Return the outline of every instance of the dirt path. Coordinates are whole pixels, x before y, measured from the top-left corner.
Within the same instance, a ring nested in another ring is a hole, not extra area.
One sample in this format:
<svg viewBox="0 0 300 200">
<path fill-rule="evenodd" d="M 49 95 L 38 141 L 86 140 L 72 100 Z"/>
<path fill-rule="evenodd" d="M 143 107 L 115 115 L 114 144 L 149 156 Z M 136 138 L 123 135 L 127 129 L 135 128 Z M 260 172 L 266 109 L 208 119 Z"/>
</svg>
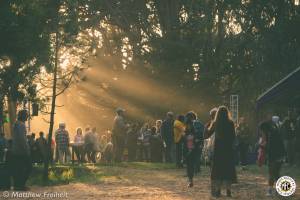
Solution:
<svg viewBox="0 0 300 200">
<path fill-rule="evenodd" d="M 44 192 L 65 192 L 68 194 L 68 198 L 55 198 L 58 199 L 63 199 L 94 200 L 99 199 L 103 200 L 122 199 L 141 199 L 162 200 L 166 199 L 171 200 L 177 200 L 181 199 L 188 200 L 193 199 L 202 200 L 211 199 L 209 192 L 210 185 L 208 169 L 204 169 L 203 172 L 195 177 L 195 184 L 194 188 L 187 188 L 186 186 L 187 182 L 183 170 L 144 170 L 138 169 L 122 168 L 120 175 L 106 178 L 96 183 L 73 183 L 66 185 L 47 187 L 38 187 L 34 186 L 31 188 L 31 192 L 43 193 Z M 300 199 L 299 188 L 296 195 L 290 198 L 269 197 L 265 197 L 266 187 L 266 181 L 264 177 L 260 176 L 256 176 L 247 171 L 239 171 L 239 183 L 233 186 L 233 199 L 245 200 L 284 199 Z M 225 197 L 223 192 L 223 199 L 231 199 Z M 34 198 L 25 198 L 28 199 L 36 199 Z M 43 198 L 47 200 L 51 198 Z"/>
</svg>

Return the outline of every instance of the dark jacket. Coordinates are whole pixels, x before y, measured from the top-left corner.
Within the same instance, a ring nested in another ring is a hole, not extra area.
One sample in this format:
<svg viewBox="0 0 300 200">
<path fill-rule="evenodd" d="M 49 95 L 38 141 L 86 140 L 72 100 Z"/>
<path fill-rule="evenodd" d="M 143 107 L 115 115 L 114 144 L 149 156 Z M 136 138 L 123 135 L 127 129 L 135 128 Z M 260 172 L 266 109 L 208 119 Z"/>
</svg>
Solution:
<svg viewBox="0 0 300 200">
<path fill-rule="evenodd" d="M 295 138 L 296 134 L 296 121 L 289 118 L 285 119 L 282 125 L 281 130 L 283 135 L 283 139 L 286 140 L 290 140 Z"/>
<path fill-rule="evenodd" d="M 271 123 L 271 130 L 268 134 L 267 141 L 267 154 L 269 162 L 278 161 L 278 160 L 283 158 L 285 153 L 285 151 L 283 141 L 278 127 L 276 127 L 276 125 Z"/>
<path fill-rule="evenodd" d="M 174 120 L 170 119 L 167 119 L 163 121 L 161 128 L 161 133 L 162 137 L 166 144 L 170 144 L 174 143 L 174 138 L 173 140 L 174 135 L 173 131 L 174 131 L 173 127 L 174 123 Z"/>
<path fill-rule="evenodd" d="M 222 130 L 215 130 L 215 136 L 214 151 L 212 165 L 211 178 L 212 180 L 227 181 L 234 183 L 237 181 L 237 177 L 235 167 L 234 160 L 234 151 L 233 146 L 235 139 L 235 131 L 234 122 L 230 121 L 226 124 L 225 124 Z"/>
<path fill-rule="evenodd" d="M 27 132 L 25 124 L 21 122 L 17 121 L 14 125 L 12 137 L 12 154 L 17 155 L 25 155 L 29 156 L 30 154 L 30 149 L 27 140 L 26 136 Z"/>
</svg>

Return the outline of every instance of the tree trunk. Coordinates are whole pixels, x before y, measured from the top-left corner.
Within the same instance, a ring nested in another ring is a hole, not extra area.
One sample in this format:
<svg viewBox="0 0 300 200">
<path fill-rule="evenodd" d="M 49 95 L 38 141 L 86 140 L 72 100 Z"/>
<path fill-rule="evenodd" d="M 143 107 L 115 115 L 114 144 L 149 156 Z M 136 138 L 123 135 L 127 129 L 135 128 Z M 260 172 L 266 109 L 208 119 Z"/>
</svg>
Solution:
<svg viewBox="0 0 300 200">
<path fill-rule="evenodd" d="M 48 181 L 49 167 L 50 158 L 51 154 L 51 148 L 54 123 L 55 109 L 56 99 L 57 93 L 56 95 L 57 85 L 57 75 L 58 67 L 59 41 L 59 32 L 57 28 L 56 35 L 55 54 L 55 60 L 53 76 L 53 80 L 52 97 L 51 109 L 50 118 L 50 122 L 48 138 L 47 151 L 47 156 L 48 154 L 44 167 L 44 173 L 43 175 L 44 181 Z"/>
<path fill-rule="evenodd" d="M 13 100 L 13 98 L 8 97 L 7 102 L 8 107 L 9 121 L 9 132 L 10 136 L 8 137 L 11 137 L 12 136 L 13 126 L 16 120 L 17 116 L 17 105 L 16 101 Z"/>
</svg>

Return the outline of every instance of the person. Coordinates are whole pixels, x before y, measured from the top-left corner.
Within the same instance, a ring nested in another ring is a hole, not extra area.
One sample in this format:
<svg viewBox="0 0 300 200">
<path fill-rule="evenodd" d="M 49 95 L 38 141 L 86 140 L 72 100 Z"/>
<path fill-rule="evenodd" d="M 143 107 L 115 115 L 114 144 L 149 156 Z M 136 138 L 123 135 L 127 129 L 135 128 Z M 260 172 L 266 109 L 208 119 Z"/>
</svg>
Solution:
<svg viewBox="0 0 300 200">
<path fill-rule="evenodd" d="M 39 163 L 45 163 L 47 158 L 47 141 L 44 137 L 44 132 L 41 131 L 39 134 L 39 138 L 36 141 L 37 150 L 39 159 L 38 158 Z"/>
<path fill-rule="evenodd" d="M 247 163 L 247 158 L 249 146 L 249 129 L 248 125 L 243 117 L 242 118 L 241 116 L 240 121 L 236 129 L 236 132 L 238 140 L 238 146 L 240 162 L 241 165 L 243 170 L 246 169 Z"/>
<path fill-rule="evenodd" d="M 168 112 L 166 116 L 166 119 L 162 122 L 161 129 L 161 134 L 166 147 L 165 148 L 165 152 L 166 162 L 170 163 L 173 162 L 173 158 L 174 144 L 174 132 L 173 134 L 174 128 L 173 129 L 174 123 L 174 115 L 172 112 Z"/>
<path fill-rule="evenodd" d="M 136 143 L 137 147 L 136 155 L 137 153 L 136 157 L 138 161 L 143 161 L 143 151 L 144 153 L 143 144 L 144 135 L 143 133 L 145 128 L 143 125 L 139 131 L 138 131 Z"/>
<path fill-rule="evenodd" d="M 150 149 L 150 145 L 151 133 L 150 127 L 148 123 L 146 123 L 144 127 L 144 131 L 142 132 L 143 136 L 142 145 L 143 143 L 143 156 L 145 161 L 146 159 L 146 162 L 150 162 L 151 158 L 150 152 L 151 153 Z"/>
<path fill-rule="evenodd" d="M 193 124 L 194 117 L 194 113 L 190 112 L 188 113 L 187 113 L 185 118 L 186 120 L 185 125 L 186 123 L 185 133 L 184 144 L 185 142 L 186 150 L 187 150 L 186 155 L 187 172 L 188 180 L 188 187 L 193 187 L 193 180 L 196 164 L 196 160 L 197 152 L 195 149 L 197 144 L 196 143 L 196 135 L 195 130 Z"/>
<path fill-rule="evenodd" d="M 84 157 L 83 159 L 84 153 L 84 138 L 82 132 L 83 134 L 83 131 L 81 127 L 78 127 L 76 130 L 76 134 L 74 138 L 74 149 L 76 157 L 77 157 L 78 163 L 80 163 L 84 162 Z"/>
<path fill-rule="evenodd" d="M 87 155 L 88 162 L 94 162 L 93 156 L 94 146 L 94 140 L 93 133 L 91 131 L 89 126 L 87 126 L 85 130 L 84 141 L 85 154 Z"/>
<path fill-rule="evenodd" d="M 4 158 L 5 150 L 7 147 L 7 141 L 3 132 L 1 132 L 0 135 L 0 162 L 3 162 Z"/>
<path fill-rule="evenodd" d="M 186 127 L 184 123 L 185 119 L 184 115 L 178 115 L 176 120 L 174 122 L 174 140 L 176 151 L 176 167 L 179 168 L 183 168 L 183 138 L 185 134 L 185 129 Z"/>
<path fill-rule="evenodd" d="M 294 163 L 295 152 L 296 134 L 296 121 L 294 117 L 293 116 L 291 111 L 288 111 L 288 115 L 283 122 L 282 125 L 283 136 L 285 149 L 286 153 L 286 162 L 291 165 L 295 164 Z"/>
<path fill-rule="evenodd" d="M 266 152 L 268 160 L 268 164 L 269 178 L 268 183 L 269 187 L 267 192 L 267 196 L 269 196 L 273 195 L 273 190 L 274 184 L 280 176 L 280 172 L 285 153 L 284 146 L 280 133 L 279 129 L 274 122 L 266 121 L 267 122 L 263 122 L 260 126 L 261 131 L 266 135 L 267 140 L 267 145 Z"/>
<path fill-rule="evenodd" d="M 101 154 L 101 160 L 104 160 L 104 152 L 107 142 L 108 144 L 107 137 L 106 135 L 102 135 L 100 141 L 99 146 Z"/>
<path fill-rule="evenodd" d="M 117 108 L 116 111 L 116 115 L 114 119 L 112 131 L 113 142 L 114 148 L 114 158 L 116 162 L 121 162 L 124 150 L 125 140 L 127 130 L 127 126 L 125 122 L 124 115 L 125 110 L 121 108 Z"/>
<path fill-rule="evenodd" d="M 92 141 L 93 147 L 91 156 L 93 164 L 94 163 L 96 163 L 97 155 L 98 152 L 100 152 L 99 143 L 100 138 L 98 132 L 97 134 L 97 130 L 96 127 L 93 127 L 92 130 Z"/>
<path fill-rule="evenodd" d="M 266 150 L 267 140 L 267 136 L 265 132 L 262 132 L 260 138 L 259 136 L 258 146 L 259 144 L 258 149 L 257 163 L 260 168 L 265 162 L 266 160 Z"/>
<path fill-rule="evenodd" d="M 68 160 L 67 156 L 68 158 L 69 142 L 70 142 L 69 138 L 69 134 L 67 130 L 66 131 L 66 127 L 65 123 L 59 123 L 59 127 L 56 131 L 55 134 L 55 142 L 57 146 L 58 152 L 59 162 L 62 164 L 66 163 Z"/>
<path fill-rule="evenodd" d="M 132 124 L 127 133 L 127 141 L 128 157 L 128 161 L 131 162 L 135 161 L 136 157 L 137 147 L 137 138 L 138 126 L 135 122 L 135 124 Z"/>
<path fill-rule="evenodd" d="M 151 162 L 162 162 L 163 158 L 163 154 L 162 156 L 163 150 L 163 142 L 161 136 L 157 130 L 157 126 L 153 126 L 151 129 L 150 147 L 151 153 Z"/>
<path fill-rule="evenodd" d="M 216 108 L 214 108 L 209 111 L 210 116 L 210 120 L 205 124 L 204 131 L 204 137 L 206 145 L 205 150 L 205 151 L 207 155 L 207 162 L 208 162 L 210 167 L 211 167 L 213 155 L 214 146 L 214 142 L 215 136 L 213 131 L 209 131 L 209 127 L 213 124 L 215 117 L 216 114 L 218 109 Z"/>
<path fill-rule="evenodd" d="M 111 143 L 111 139 L 109 139 L 108 143 L 107 143 L 105 148 L 104 151 L 104 159 L 107 164 L 111 164 L 111 163 L 113 159 L 113 151 L 114 153 L 113 149 L 114 147 L 112 141 Z"/>
<path fill-rule="evenodd" d="M 193 118 L 193 124 L 195 131 L 195 140 L 196 144 L 194 152 L 195 150 L 196 152 L 196 160 L 195 173 L 199 173 L 201 170 L 201 164 L 202 154 L 204 143 L 204 125 L 197 116 L 196 113 L 192 112 L 191 111 Z"/>
<path fill-rule="evenodd" d="M 32 168 L 32 164 L 30 154 L 30 148 L 28 143 L 26 137 L 27 132 L 25 122 L 26 122 L 28 118 L 28 114 L 27 110 L 22 110 L 18 112 L 18 116 L 17 120 L 14 124 L 13 128 L 12 137 L 11 163 L 10 165 L 11 167 L 14 186 L 14 190 L 25 190 L 29 189 L 25 187 L 27 181 L 31 172 Z"/>
<path fill-rule="evenodd" d="M 156 120 L 155 125 L 157 134 L 158 132 L 160 136 L 161 134 L 161 132 L 162 120 Z"/>
<path fill-rule="evenodd" d="M 225 183 L 226 189 L 226 195 L 231 198 L 231 184 L 237 182 L 236 170 L 235 170 L 233 145 L 235 140 L 235 129 L 234 122 L 230 119 L 230 115 L 228 109 L 224 106 L 220 106 L 216 114 L 215 119 L 208 129 L 209 134 L 213 133 L 215 134 L 213 156 L 212 160 L 211 175 L 211 179 L 212 189 L 211 194 L 215 197 L 221 197 L 221 185 Z"/>
<path fill-rule="evenodd" d="M 35 137 L 35 133 L 30 133 L 32 134 L 28 136 L 28 142 L 30 149 L 30 151 L 31 159 L 33 163 L 37 163 L 38 161 L 38 155 L 36 141 Z"/>
</svg>

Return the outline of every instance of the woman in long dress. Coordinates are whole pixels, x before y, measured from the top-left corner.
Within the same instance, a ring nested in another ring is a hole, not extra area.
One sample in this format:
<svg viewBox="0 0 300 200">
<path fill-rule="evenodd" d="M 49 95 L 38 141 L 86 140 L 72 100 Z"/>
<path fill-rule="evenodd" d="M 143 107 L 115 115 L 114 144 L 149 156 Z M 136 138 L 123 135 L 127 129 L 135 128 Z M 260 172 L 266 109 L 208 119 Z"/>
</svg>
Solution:
<svg viewBox="0 0 300 200">
<path fill-rule="evenodd" d="M 229 198 L 231 195 L 231 184 L 237 182 L 236 170 L 235 170 L 233 145 L 235 140 L 235 131 L 234 122 L 230 119 L 230 115 L 228 109 L 224 106 L 220 106 L 217 113 L 214 121 L 209 128 L 209 132 L 214 132 L 215 134 L 214 147 L 214 151 L 212 160 L 211 181 L 212 187 L 212 192 L 211 190 L 213 196 L 218 197 L 221 195 L 221 186 L 225 184 L 226 190 L 226 194 Z"/>
</svg>

